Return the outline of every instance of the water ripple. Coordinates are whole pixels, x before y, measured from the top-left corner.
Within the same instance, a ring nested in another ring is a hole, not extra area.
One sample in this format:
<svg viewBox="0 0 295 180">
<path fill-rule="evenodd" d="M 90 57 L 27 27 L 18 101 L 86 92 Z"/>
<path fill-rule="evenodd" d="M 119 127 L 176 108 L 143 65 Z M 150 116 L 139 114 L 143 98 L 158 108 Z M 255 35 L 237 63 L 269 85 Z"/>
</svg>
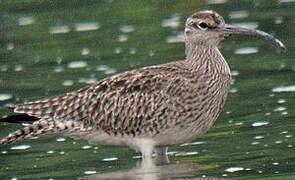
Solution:
<svg viewBox="0 0 295 180">
<path fill-rule="evenodd" d="M 70 32 L 70 30 L 69 26 L 65 25 L 60 25 L 62 26 L 53 26 L 49 28 L 49 33 L 52 34 L 62 34 Z"/>
<path fill-rule="evenodd" d="M 230 173 L 244 170 L 244 168 L 242 167 L 232 167 L 225 169 L 226 172 L 230 172 Z"/>
<path fill-rule="evenodd" d="M 272 92 L 295 92 L 295 85 L 291 85 L 287 86 L 279 86 L 272 89 Z"/>
<path fill-rule="evenodd" d="M 75 31 L 81 32 L 84 31 L 93 31 L 99 29 L 100 27 L 99 23 L 95 22 L 87 22 L 85 23 L 79 23 L 75 24 Z"/>
<path fill-rule="evenodd" d="M 5 101 L 11 99 L 13 96 L 11 94 L 1 93 L 0 94 L 0 101 Z"/>
<path fill-rule="evenodd" d="M 35 20 L 33 19 L 35 18 L 31 17 L 27 16 L 29 17 L 20 17 L 18 20 L 18 24 L 21 26 L 25 26 L 33 24 Z"/>
<path fill-rule="evenodd" d="M 256 122 L 252 124 L 253 127 L 257 127 L 264 126 L 269 124 L 269 122 L 263 121 L 259 122 Z"/>
<path fill-rule="evenodd" d="M 16 145 L 18 146 L 14 146 L 9 149 L 13 150 L 25 150 L 31 148 L 31 146 L 29 145 Z"/>
</svg>

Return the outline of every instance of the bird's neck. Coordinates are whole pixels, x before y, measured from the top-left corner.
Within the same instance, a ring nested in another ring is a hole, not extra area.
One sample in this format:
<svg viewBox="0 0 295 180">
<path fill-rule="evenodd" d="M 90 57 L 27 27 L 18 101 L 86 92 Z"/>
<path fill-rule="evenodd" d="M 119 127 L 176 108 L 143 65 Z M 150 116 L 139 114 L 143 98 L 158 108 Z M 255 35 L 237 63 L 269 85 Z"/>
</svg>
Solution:
<svg viewBox="0 0 295 180">
<path fill-rule="evenodd" d="M 218 71 L 218 73 L 223 74 L 229 74 L 230 70 L 227 63 L 222 55 L 218 49 L 217 46 L 209 45 L 211 44 L 202 43 L 198 42 L 200 43 L 186 43 L 186 60 L 194 70 L 198 71 L 201 70 L 206 70 L 206 72 L 210 71 L 211 70 Z"/>
</svg>

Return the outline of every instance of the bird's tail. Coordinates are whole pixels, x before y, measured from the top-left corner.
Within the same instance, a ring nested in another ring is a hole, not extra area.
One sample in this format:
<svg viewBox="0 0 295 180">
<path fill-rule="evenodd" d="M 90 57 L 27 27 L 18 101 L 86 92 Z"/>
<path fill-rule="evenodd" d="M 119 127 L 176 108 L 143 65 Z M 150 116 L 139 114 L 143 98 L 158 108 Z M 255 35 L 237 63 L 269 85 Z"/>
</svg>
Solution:
<svg viewBox="0 0 295 180">
<path fill-rule="evenodd" d="M 64 122 L 54 121 L 42 120 L 37 121 L 34 123 L 12 133 L 0 140 L 0 144 L 8 144 L 16 141 L 21 139 L 30 138 L 38 135 L 42 135 L 60 132 L 67 131 L 73 131 L 80 127 L 77 122 L 69 121 Z"/>
<path fill-rule="evenodd" d="M 34 117 L 36 116 L 31 116 L 27 114 L 16 114 L 18 115 L 14 115 L 6 117 L 0 119 L 0 122 L 13 123 L 31 123 L 36 121 L 40 119 L 41 118 Z"/>
</svg>

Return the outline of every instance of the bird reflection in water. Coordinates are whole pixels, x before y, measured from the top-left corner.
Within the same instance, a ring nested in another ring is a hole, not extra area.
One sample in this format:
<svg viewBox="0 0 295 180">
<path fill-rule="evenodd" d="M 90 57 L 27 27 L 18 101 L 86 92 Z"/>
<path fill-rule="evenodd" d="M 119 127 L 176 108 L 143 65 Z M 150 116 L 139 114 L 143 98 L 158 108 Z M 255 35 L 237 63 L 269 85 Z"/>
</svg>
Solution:
<svg viewBox="0 0 295 180">
<path fill-rule="evenodd" d="M 194 177 L 196 176 L 198 170 L 197 165 L 190 162 L 186 163 L 169 163 L 168 156 L 160 156 L 155 158 L 145 158 L 138 162 L 137 166 L 131 169 L 123 171 L 122 170 L 113 172 L 105 173 L 99 173 L 92 175 L 87 176 L 80 178 L 82 179 L 93 180 L 91 179 L 107 180 L 111 179 L 116 180 L 148 180 L 171 179 L 187 179 L 185 178 L 194 179 L 199 179 Z"/>
</svg>

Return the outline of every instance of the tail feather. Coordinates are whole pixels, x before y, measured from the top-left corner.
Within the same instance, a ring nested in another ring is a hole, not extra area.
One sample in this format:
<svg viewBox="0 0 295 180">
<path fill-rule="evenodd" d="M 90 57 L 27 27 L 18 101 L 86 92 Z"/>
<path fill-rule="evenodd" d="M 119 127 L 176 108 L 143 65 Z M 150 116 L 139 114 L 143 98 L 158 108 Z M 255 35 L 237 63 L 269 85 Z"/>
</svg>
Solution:
<svg viewBox="0 0 295 180">
<path fill-rule="evenodd" d="M 63 96 L 61 96 L 53 98 L 45 99 L 46 100 L 32 102 L 10 106 L 10 108 L 14 108 L 14 112 L 19 113 L 23 113 L 27 114 L 31 116 L 35 116 L 43 119 L 44 118 L 50 118 L 54 117 L 65 120 L 74 119 L 78 119 L 82 117 L 79 117 L 83 114 L 80 110 L 84 107 L 87 102 L 88 98 L 87 92 L 81 93 L 83 92 L 78 92 L 74 93 L 69 93 Z"/>
<path fill-rule="evenodd" d="M 14 108 L 14 112 L 19 113 L 25 113 L 31 115 L 40 117 L 43 116 L 53 116 L 57 109 L 64 105 L 66 105 L 68 104 L 75 99 L 77 95 L 75 94 L 66 94 L 68 95 L 51 98 L 40 101 L 30 102 L 22 104 L 11 106 L 11 108 Z"/>
<path fill-rule="evenodd" d="M 69 93 L 65 95 L 34 102 L 29 102 L 24 104 L 10 105 L 7 107 L 14 109 L 14 112 L 23 114 L 13 116 L 4 118 L 0 120 L 0 122 L 13 122 L 17 123 L 30 121 L 34 123 L 20 130 L 18 130 L 0 140 L 0 144 L 4 144 L 11 143 L 17 140 L 27 138 L 38 135 L 62 132 L 67 130 L 68 131 L 74 131 L 83 128 L 82 124 L 83 124 L 82 120 L 88 115 L 86 110 L 86 107 L 88 100 L 91 96 L 92 88 L 87 87 L 76 92 Z"/>
<path fill-rule="evenodd" d="M 74 131 L 81 128 L 80 124 L 76 122 L 71 121 L 63 122 L 41 120 L 34 123 L 33 124 L 16 131 L 12 133 L 0 140 L 0 144 L 8 144 L 22 139 L 29 138 L 39 135 L 42 135 L 56 133 L 67 131 Z"/>
<path fill-rule="evenodd" d="M 27 115 L 29 114 L 16 114 L 18 115 L 14 115 L 10 116 L 0 119 L 0 122 L 15 123 L 23 123 L 34 122 L 38 120 L 39 118 L 32 116 Z"/>
</svg>

